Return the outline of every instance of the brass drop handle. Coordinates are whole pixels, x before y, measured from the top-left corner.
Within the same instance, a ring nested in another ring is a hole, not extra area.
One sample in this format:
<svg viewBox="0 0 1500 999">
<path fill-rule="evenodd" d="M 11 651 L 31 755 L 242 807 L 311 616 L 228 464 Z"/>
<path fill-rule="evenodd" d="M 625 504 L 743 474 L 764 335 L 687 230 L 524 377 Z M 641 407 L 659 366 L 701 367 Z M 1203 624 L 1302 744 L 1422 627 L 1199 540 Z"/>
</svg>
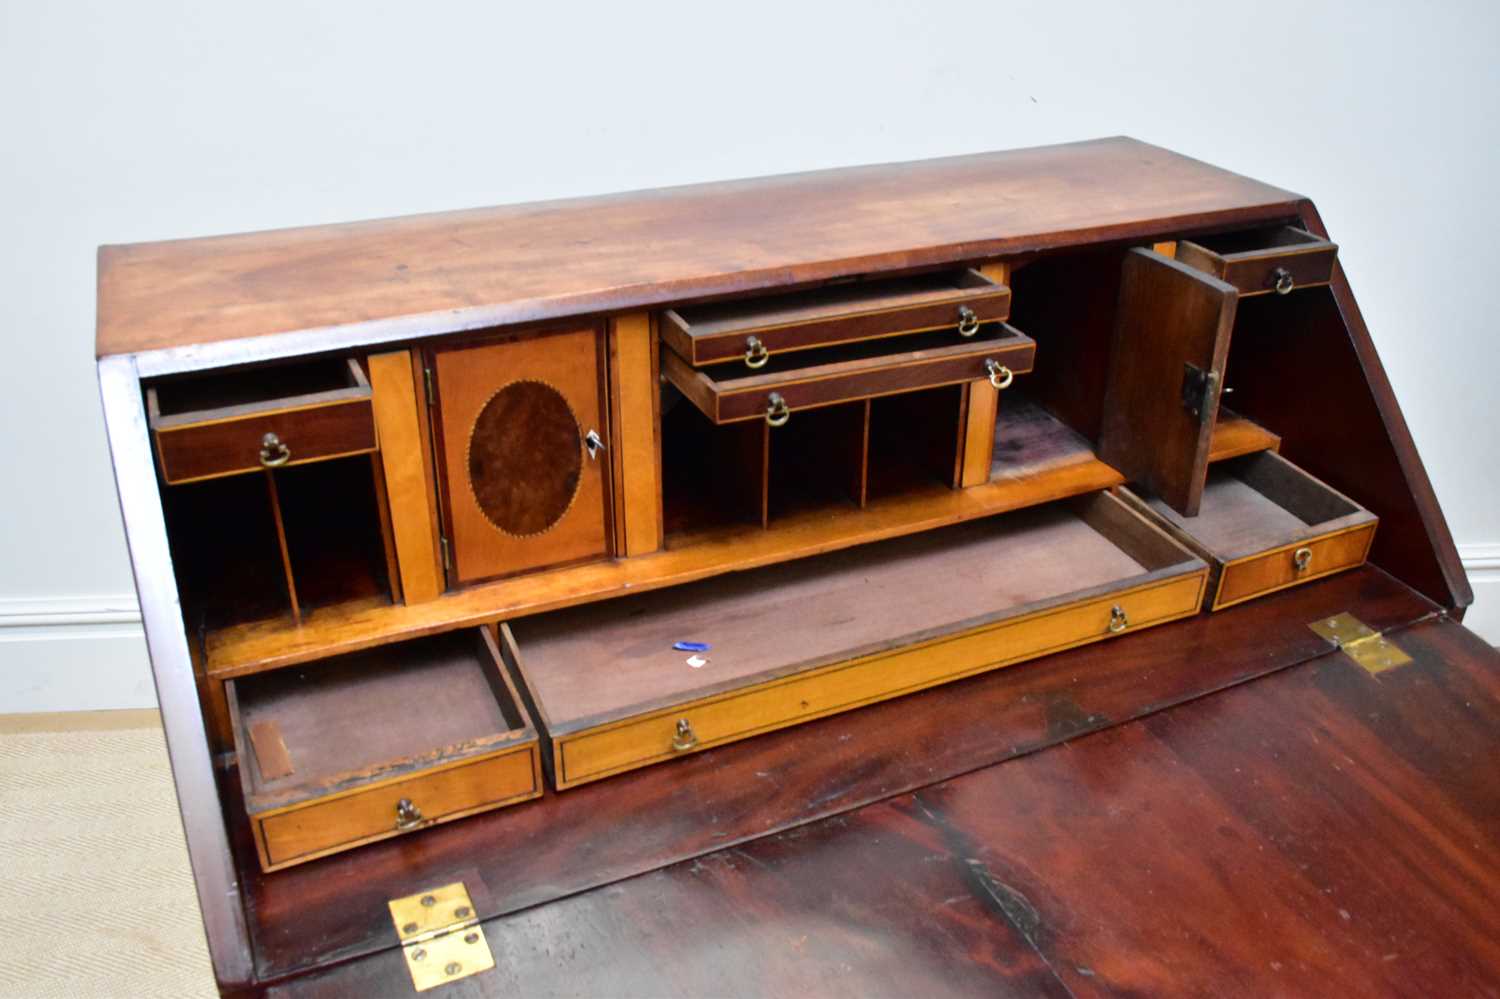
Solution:
<svg viewBox="0 0 1500 999">
<path fill-rule="evenodd" d="M 1278 267 L 1272 271 L 1271 276 L 1274 282 L 1274 288 L 1277 294 L 1284 295 L 1290 293 L 1295 287 L 1294 279 L 1290 271 L 1283 267 Z"/>
<path fill-rule="evenodd" d="M 1310 547 L 1300 547 L 1293 554 L 1292 561 L 1294 570 L 1298 573 L 1302 573 L 1308 570 L 1311 564 L 1313 553 Z"/>
<path fill-rule="evenodd" d="M 752 335 L 747 338 L 746 343 L 747 348 L 744 358 L 745 364 L 752 369 L 757 369 L 763 367 L 769 359 L 770 353 L 763 343 L 758 337 Z"/>
<path fill-rule="evenodd" d="M 792 412 L 784 399 L 779 393 L 773 392 L 768 397 L 768 405 L 765 419 L 770 427 L 781 427 L 787 423 Z"/>
<path fill-rule="evenodd" d="M 584 443 L 591 460 L 596 460 L 599 452 L 607 449 L 605 443 L 599 434 L 595 429 L 591 429 L 585 434 Z"/>
<path fill-rule="evenodd" d="M 989 378 L 990 383 L 998 390 L 1003 390 L 1012 384 L 1015 374 L 1007 367 L 990 358 L 985 360 L 984 366 Z"/>
<path fill-rule="evenodd" d="M 1115 605 L 1111 607 L 1108 631 L 1113 634 L 1117 634 L 1126 630 L 1129 625 L 1128 617 L 1123 608 L 1119 605 Z"/>
<path fill-rule="evenodd" d="M 285 464 L 290 460 L 291 454 L 289 447 L 281 441 L 277 434 L 269 432 L 262 437 L 259 455 L 259 460 L 261 465 L 268 468 L 274 468 Z"/>
<path fill-rule="evenodd" d="M 423 823 L 424 818 L 420 810 L 410 799 L 401 798 L 396 805 L 396 819 L 395 828 L 400 831 L 407 831 L 418 827 Z"/>
<path fill-rule="evenodd" d="M 676 721 L 675 734 L 672 744 L 673 750 L 677 752 L 685 752 L 693 749 L 698 746 L 698 739 L 688 719 L 683 718 Z"/>
<path fill-rule="evenodd" d="M 979 318 L 972 308 L 965 306 L 959 306 L 958 313 L 959 319 L 957 329 L 959 335 L 966 338 L 971 337 L 976 333 L 979 327 Z"/>
</svg>

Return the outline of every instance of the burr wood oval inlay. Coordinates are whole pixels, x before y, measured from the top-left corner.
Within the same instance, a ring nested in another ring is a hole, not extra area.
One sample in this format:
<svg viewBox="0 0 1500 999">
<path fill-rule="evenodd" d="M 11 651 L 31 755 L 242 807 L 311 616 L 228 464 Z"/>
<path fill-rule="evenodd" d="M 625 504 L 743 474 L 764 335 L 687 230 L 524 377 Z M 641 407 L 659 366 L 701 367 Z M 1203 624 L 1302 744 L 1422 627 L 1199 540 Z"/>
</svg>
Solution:
<svg viewBox="0 0 1500 999">
<path fill-rule="evenodd" d="M 573 411 L 561 393 L 543 381 L 521 380 L 504 385 L 488 400 L 477 417 L 470 434 L 468 460 L 470 486 L 481 511 L 496 528 L 512 536 L 540 535 L 554 526 L 569 509 L 579 489 L 582 467 L 582 432 Z"/>
</svg>

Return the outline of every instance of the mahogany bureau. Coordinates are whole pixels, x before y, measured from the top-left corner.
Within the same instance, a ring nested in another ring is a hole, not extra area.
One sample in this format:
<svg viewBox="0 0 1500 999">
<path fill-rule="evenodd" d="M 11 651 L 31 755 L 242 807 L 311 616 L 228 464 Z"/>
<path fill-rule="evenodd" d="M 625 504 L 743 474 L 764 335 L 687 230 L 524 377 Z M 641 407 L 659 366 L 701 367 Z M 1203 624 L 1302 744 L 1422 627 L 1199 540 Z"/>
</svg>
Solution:
<svg viewBox="0 0 1500 999">
<path fill-rule="evenodd" d="M 940 905 L 916 861 L 861 837 L 850 847 L 872 865 L 858 886 L 812 842 L 923 815 L 996 922 L 960 933 L 927 985 L 978 990 L 988 946 L 1046 955 L 1029 895 L 992 878 L 928 803 L 989 783 L 1021 804 L 1051 745 L 1110 728 L 1079 746 L 1128 770 L 1151 756 L 1097 742 L 1248 699 L 1227 686 L 1350 660 L 1365 679 L 1426 668 L 1411 626 L 1454 630 L 1471 596 L 1451 539 L 1322 223 L 1307 199 L 1130 139 L 369 222 L 100 249 L 97 356 L 108 433 L 168 744 L 215 972 L 225 993 L 745 992 L 901 990 L 875 957 L 852 960 L 842 986 L 787 975 L 704 980 L 678 918 L 709 905 L 682 862 L 761 865 L 841 888 L 853 906 Z M 574 941 L 610 962 L 611 948 L 656 949 L 668 968 L 612 981 L 587 959 L 552 980 L 517 936 L 518 921 L 613 904 L 634 925 L 643 874 L 675 879 L 655 943 L 599 929 Z M 744 904 L 794 937 L 807 904 L 759 875 Z M 1054 781 L 1026 814 L 1081 808 L 1114 792 Z M 842 924 L 821 910 L 822 936 L 775 959 L 820 969 Z M 969 825 L 1013 838 L 1025 815 L 1001 810 Z M 1493 659 L 1470 642 L 1463 658 L 1494 689 Z"/>
</svg>

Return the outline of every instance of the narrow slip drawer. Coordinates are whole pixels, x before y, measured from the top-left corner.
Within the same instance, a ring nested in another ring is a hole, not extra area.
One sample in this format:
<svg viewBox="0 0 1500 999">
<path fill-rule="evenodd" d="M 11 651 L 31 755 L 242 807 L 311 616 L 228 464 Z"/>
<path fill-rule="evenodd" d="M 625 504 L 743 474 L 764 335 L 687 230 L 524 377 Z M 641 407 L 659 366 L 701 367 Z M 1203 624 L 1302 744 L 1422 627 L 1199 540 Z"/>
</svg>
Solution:
<svg viewBox="0 0 1500 999">
<path fill-rule="evenodd" d="M 291 668 L 227 681 L 226 687 L 242 789 L 262 869 L 272 871 L 365 844 L 539 796 L 542 792 L 537 734 L 486 628 L 419 639 Z"/>
<path fill-rule="evenodd" d="M 1014 376 L 1031 372 L 1036 343 L 1006 323 L 985 325 L 972 338 L 957 338 L 944 333 L 924 333 L 909 337 L 868 341 L 774 357 L 756 372 L 741 367 L 696 369 L 670 351 L 661 353 L 662 370 L 667 379 L 717 425 L 761 419 L 779 427 L 798 411 L 868 398 L 989 378 L 998 387 L 1007 387 Z"/>
<path fill-rule="evenodd" d="M 370 386 L 360 365 L 354 359 L 336 358 L 265 368 L 221 372 L 155 384 L 147 389 L 148 416 L 163 477 L 171 485 L 373 451 L 377 445 Z"/>
<path fill-rule="evenodd" d="M 1151 522 L 1110 494 L 1100 494 L 764 569 L 509 622 L 502 629 L 501 653 L 520 675 L 542 730 L 545 766 L 561 789 L 1061 650 L 1117 636 L 1198 612 L 1208 567 Z M 709 644 L 699 660 L 671 647 L 682 639 Z"/>
<path fill-rule="evenodd" d="M 1298 288 L 1327 285 L 1331 280 L 1337 246 L 1297 227 L 1281 227 L 1179 240 L 1176 249 L 1176 260 L 1208 273 L 1236 287 L 1241 295 L 1286 294 Z"/>
<path fill-rule="evenodd" d="M 659 326 L 662 339 L 680 358 L 695 366 L 732 362 L 755 369 L 783 353 L 856 341 L 941 329 L 955 340 L 974 335 L 983 324 L 1005 320 L 1009 316 L 1011 289 L 972 269 L 940 273 L 842 283 L 799 292 L 665 310 Z"/>
<path fill-rule="evenodd" d="M 1365 563 L 1378 523 L 1376 516 L 1272 451 L 1267 451 L 1212 465 L 1197 517 L 1184 517 L 1156 498 L 1143 498 L 1122 488 L 1120 495 L 1139 509 L 1159 518 L 1164 527 L 1212 566 L 1206 608 L 1215 610 Z"/>
</svg>

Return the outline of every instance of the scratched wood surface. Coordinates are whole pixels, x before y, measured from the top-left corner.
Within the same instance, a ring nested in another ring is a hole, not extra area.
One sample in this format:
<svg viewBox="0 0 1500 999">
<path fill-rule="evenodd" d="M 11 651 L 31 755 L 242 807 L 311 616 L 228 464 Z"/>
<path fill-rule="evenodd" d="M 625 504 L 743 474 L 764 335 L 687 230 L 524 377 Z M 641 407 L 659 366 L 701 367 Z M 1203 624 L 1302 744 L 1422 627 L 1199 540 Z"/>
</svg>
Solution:
<svg viewBox="0 0 1500 999">
<path fill-rule="evenodd" d="M 1104 728 L 1319 655 L 1331 646 L 1301 624 L 1349 609 L 1377 630 L 1404 624 L 1434 612 L 1434 606 L 1377 569 L 1368 567 L 1226 610 L 1086 647 L 544 797 L 521 808 L 501 810 L 266 876 L 261 874 L 239 810 L 238 788 L 226 786 L 247 913 L 258 975 L 262 981 L 377 952 L 394 943 L 385 901 L 433 885 L 465 881 L 480 919 L 509 913 L 806 823 Z"/>
<path fill-rule="evenodd" d="M 1448 619 L 1430 619 L 1396 633 L 1413 663 L 1373 677 L 1339 651 L 1133 722 L 862 808 L 486 923 L 497 969 L 447 988 L 449 995 L 765 996 L 1300 995 L 1500 995 L 1500 789 L 1491 767 L 1500 751 L 1500 654 Z M 391 950 L 272 990 L 276 996 L 406 995 L 411 987 L 399 954 Z"/>
</svg>

